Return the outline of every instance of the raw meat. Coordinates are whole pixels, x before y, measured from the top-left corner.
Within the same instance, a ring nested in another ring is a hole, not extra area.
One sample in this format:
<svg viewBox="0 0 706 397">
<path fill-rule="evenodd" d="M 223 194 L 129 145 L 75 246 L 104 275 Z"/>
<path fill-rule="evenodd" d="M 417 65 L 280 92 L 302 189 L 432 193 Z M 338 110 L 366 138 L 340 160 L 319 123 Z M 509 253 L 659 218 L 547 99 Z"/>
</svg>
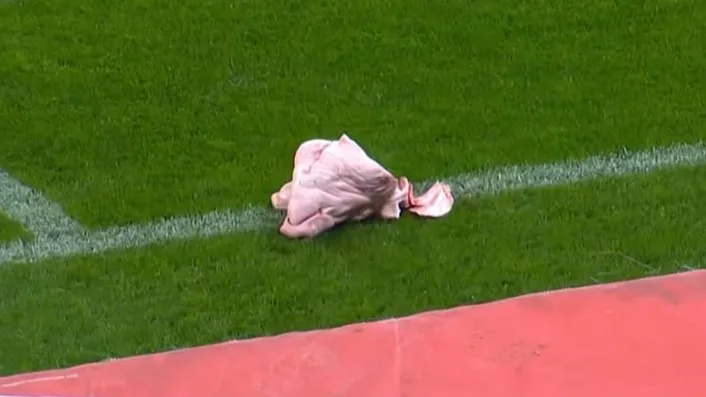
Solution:
<svg viewBox="0 0 706 397">
<path fill-rule="evenodd" d="M 291 238 L 314 237 L 343 222 L 360 220 L 371 217 L 387 219 L 398 219 L 403 208 L 423 217 L 441 217 L 450 212 L 454 201 L 449 184 L 437 182 L 426 192 L 420 196 L 414 196 L 413 186 L 405 177 L 397 178 L 374 160 L 353 140 L 344 134 L 337 140 L 312 139 L 301 144 L 295 154 L 292 180 L 270 197 L 274 208 L 287 211 L 287 216 L 280 228 L 281 233 Z"/>
</svg>

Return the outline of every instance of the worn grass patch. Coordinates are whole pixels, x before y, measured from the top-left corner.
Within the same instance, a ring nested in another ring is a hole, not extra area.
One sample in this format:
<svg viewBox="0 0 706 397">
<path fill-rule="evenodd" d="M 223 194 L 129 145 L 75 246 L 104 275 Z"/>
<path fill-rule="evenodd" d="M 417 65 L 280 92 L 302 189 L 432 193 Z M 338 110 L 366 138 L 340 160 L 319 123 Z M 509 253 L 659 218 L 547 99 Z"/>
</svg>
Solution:
<svg viewBox="0 0 706 397">
<path fill-rule="evenodd" d="M 205 241 L 177 242 L 163 247 L 28 265 L 13 265 L 0 268 L 0 373 L 26 371 L 238 338 L 338 325 L 350 322 L 410 314 L 423 310 L 475 303 L 531 292 L 673 272 L 706 265 L 703 231 L 706 224 L 706 184 L 706 167 L 621 179 L 600 181 L 463 201 L 448 218 L 427 222 L 408 215 L 398 222 L 350 225 L 312 241 L 291 241 L 277 235 L 275 230 L 251 234 L 238 234 Z"/>
</svg>

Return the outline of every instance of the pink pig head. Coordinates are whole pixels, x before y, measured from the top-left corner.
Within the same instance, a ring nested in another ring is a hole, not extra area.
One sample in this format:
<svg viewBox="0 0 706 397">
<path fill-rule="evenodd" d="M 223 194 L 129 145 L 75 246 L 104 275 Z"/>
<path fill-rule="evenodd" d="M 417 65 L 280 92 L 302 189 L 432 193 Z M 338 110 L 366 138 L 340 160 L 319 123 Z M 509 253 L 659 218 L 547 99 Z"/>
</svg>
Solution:
<svg viewBox="0 0 706 397">
<path fill-rule="evenodd" d="M 291 181 L 286 183 L 278 192 L 272 195 L 271 201 L 274 208 L 287 211 L 287 216 L 280 228 L 281 233 L 292 238 L 313 237 L 343 222 L 360 220 L 375 216 L 386 219 L 399 219 L 401 209 L 405 208 L 422 216 L 439 217 L 449 212 L 453 204 L 453 197 L 449 186 L 438 182 L 426 193 L 418 198 L 413 195 L 413 187 L 405 177 L 397 179 L 387 170 L 374 160 L 353 140 L 344 133 L 337 141 L 314 139 L 307 141 L 300 145 L 294 157 L 294 168 Z"/>
</svg>

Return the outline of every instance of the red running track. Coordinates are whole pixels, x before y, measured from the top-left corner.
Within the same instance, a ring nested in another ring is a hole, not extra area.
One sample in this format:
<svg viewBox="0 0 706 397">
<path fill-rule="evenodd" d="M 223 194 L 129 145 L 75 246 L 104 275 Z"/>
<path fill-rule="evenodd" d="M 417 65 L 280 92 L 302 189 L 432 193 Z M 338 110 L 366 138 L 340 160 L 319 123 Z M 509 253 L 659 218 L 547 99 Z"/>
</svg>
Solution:
<svg viewBox="0 0 706 397">
<path fill-rule="evenodd" d="M 286 334 L 86 365 L 67 369 L 0 378 L 0 395 L 81 397 L 86 396 L 109 397 L 257 397 L 453 397 L 481 396 L 486 397 L 703 397 L 706 393 L 706 270 L 668 276 L 531 295 L 486 304 L 426 313 L 404 318 L 352 325 L 336 329 Z"/>
</svg>

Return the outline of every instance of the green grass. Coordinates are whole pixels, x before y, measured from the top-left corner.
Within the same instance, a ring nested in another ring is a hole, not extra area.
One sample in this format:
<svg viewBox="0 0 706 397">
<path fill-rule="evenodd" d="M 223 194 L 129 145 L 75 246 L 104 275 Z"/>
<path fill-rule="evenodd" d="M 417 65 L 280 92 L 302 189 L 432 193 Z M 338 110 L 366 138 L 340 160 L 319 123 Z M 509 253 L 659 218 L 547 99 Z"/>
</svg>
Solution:
<svg viewBox="0 0 706 397">
<path fill-rule="evenodd" d="M 542 162 L 706 139 L 706 8 L 695 0 L 622 2 L 603 0 L 548 2 L 540 0 L 361 1 L 295 1 L 39 0 L 0 4 L 0 167 L 45 192 L 85 225 L 100 227 L 255 203 L 266 205 L 270 194 L 290 177 L 293 152 L 301 141 L 314 137 L 334 137 L 346 130 L 384 165 L 415 180 L 467 172 L 493 165 Z M 0 375 L 244 337 L 328 326 L 485 301 L 541 290 L 616 280 L 706 266 L 703 232 L 706 221 L 706 166 L 462 201 L 446 219 L 425 221 L 406 215 L 399 222 L 355 224 L 307 242 L 288 241 L 273 230 L 90 256 L 0 267 Z"/>
<path fill-rule="evenodd" d="M 696 169 L 665 172 L 653 176 L 595 182 L 559 188 L 519 192 L 498 197 L 464 201 L 448 219 L 425 222 L 408 216 L 396 223 L 352 225 L 310 242 L 295 242 L 276 237 L 275 231 L 253 234 L 239 234 L 206 241 L 195 241 L 131 252 L 33 265 L 15 265 L 0 269 L 4 298 L 0 300 L 0 373 L 71 364 L 237 338 L 344 324 L 349 322 L 410 314 L 421 310 L 481 302 L 527 292 L 610 281 L 683 270 L 684 266 L 706 266 L 703 232 L 706 222 L 706 184 L 693 182 L 706 179 L 706 166 Z"/>
<path fill-rule="evenodd" d="M 289 174 L 292 153 L 300 141 L 316 136 L 335 136 L 346 129 L 386 165 L 415 179 L 465 172 L 487 165 L 542 162 L 611 151 L 621 147 L 642 148 L 674 142 L 692 142 L 704 137 L 706 88 L 703 72 L 706 61 L 706 7 L 696 0 L 620 2 L 602 0 L 551 2 L 539 0 L 427 1 L 387 0 L 342 2 L 327 0 L 304 1 L 140 0 L 113 2 L 98 0 L 22 1 L 0 8 L 0 143 L 0 163 L 22 179 L 31 182 L 62 202 L 70 213 L 90 226 L 105 226 L 265 201 Z"/>
<path fill-rule="evenodd" d="M 28 240 L 32 238 L 32 235 L 20 224 L 10 219 L 4 214 L 0 211 L 0 243 L 20 239 Z"/>
</svg>

